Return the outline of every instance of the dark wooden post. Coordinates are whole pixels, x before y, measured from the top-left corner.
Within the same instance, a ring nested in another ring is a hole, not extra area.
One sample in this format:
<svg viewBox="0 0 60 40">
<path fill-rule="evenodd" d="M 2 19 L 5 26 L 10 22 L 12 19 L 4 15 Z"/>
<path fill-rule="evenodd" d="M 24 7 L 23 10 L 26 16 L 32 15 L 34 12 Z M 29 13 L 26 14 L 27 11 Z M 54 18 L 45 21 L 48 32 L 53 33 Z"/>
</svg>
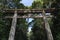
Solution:
<svg viewBox="0 0 60 40">
<path fill-rule="evenodd" d="M 45 25 L 45 29 L 47 33 L 47 36 L 48 40 L 53 40 L 53 38 L 51 30 L 47 19 L 45 15 L 45 11 L 43 9 L 43 18 Z"/>
<path fill-rule="evenodd" d="M 12 22 L 10 33 L 9 35 L 9 39 L 7 40 L 14 40 L 15 32 L 17 20 L 17 11 L 15 11 Z"/>
</svg>

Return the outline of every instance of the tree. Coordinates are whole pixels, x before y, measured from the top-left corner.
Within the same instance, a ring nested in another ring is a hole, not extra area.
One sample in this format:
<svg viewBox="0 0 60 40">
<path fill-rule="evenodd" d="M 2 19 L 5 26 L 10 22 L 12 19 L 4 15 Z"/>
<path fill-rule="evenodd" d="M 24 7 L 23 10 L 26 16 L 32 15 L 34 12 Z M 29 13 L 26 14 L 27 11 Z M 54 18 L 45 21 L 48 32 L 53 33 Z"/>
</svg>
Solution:
<svg viewBox="0 0 60 40">
<path fill-rule="evenodd" d="M 1 11 L 0 13 L 0 40 L 8 40 L 9 31 L 10 31 L 11 19 L 7 19 L 9 20 L 3 18 L 4 16 L 4 15 Z"/>
<path fill-rule="evenodd" d="M 26 19 L 18 19 L 17 28 L 16 26 L 16 31 L 15 40 L 29 40 L 27 39 L 27 35 L 28 23 L 27 25 Z"/>
<path fill-rule="evenodd" d="M 32 4 L 32 8 L 34 8 L 39 9 L 43 7 L 42 3 L 43 5 L 43 2 L 39 1 L 34 1 Z"/>
<path fill-rule="evenodd" d="M 52 4 L 51 7 L 56 9 L 54 11 L 53 10 L 51 14 L 53 15 L 52 21 L 53 19 L 52 23 L 53 21 L 52 27 L 51 27 L 54 39 L 55 40 L 59 40 L 60 35 L 59 37 L 60 33 L 59 30 L 60 32 L 60 26 L 59 28 L 60 24 L 60 8 L 59 10 L 60 6 L 59 5 L 60 1 L 59 0 L 55 0 Z"/>
<path fill-rule="evenodd" d="M 46 32 L 44 28 L 43 21 L 43 19 L 41 18 L 39 19 L 35 19 L 32 21 L 33 23 L 32 29 L 31 33 L 32 33 L 30 37 L 30 40 L 47 40 Z"/>
</svg>

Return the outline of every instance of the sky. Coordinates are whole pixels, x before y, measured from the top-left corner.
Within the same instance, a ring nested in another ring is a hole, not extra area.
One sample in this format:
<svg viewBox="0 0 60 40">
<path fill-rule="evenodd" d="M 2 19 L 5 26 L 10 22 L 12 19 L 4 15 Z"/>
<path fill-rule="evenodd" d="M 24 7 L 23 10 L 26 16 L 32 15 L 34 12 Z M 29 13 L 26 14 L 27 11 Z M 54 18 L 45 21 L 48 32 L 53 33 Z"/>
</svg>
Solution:
<svg viewBox="0 0 60 40">
<path fill-rule="evenodd" d="M 26 21 L 29 23 L 33 20 L 35 20 L 33 18 L 29 18 L 29 20 L 27 17 Z M 30 32 L 32 27 L 31 26 L 30 24 L 28 30 Z"/>
<path fill-rule="evenodd" d="M 28 18 L 25 20 L 29 23 L 33 20 L 35 19 L 31 18 Z"/>
<path fill-rule="evenodd" d="M 26 6 L 31 6 L 33 1 L 35 0 L 22 0 L 21 3 L 22 3 Z"/>
</svg>

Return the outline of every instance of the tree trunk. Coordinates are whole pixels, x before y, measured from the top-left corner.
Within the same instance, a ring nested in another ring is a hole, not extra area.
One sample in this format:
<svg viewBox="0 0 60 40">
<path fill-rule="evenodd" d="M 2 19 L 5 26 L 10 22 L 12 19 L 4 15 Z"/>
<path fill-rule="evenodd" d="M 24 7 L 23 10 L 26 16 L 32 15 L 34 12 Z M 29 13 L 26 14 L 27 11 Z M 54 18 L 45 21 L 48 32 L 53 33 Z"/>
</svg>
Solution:
<svg viewBox="0 0 60 40">
<path fill-rule="evenodd" d="M 47 19 L 45 15 L 46 14 L 44 10 L 43 11 L 43 18 L 45 25 L 45 29 L 47 33 L 47 36 L 48 40 L 53 40 L 53 38 L 51 30 Z"/>
<path fill-rule="evenodd" d="M 9 39 L 7 40 L 14 40 L 15 32 L 16 25 L 17 21 L 17 11 L 15 11 L 12 22 L 11 28 L 9 36 Z"/>
</svg>

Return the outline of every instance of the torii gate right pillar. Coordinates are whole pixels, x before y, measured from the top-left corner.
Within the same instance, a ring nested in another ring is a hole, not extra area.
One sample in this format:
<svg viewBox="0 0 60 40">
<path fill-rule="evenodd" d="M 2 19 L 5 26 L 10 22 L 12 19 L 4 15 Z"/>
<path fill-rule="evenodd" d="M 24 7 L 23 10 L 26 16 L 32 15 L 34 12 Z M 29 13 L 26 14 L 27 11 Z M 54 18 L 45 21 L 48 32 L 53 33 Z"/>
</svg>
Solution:
<svg viewBox="0 0 60 40">
<path fill-rule="evenodd" d="M 45 29 L 47 33 L 47 39 L 49 40 L 53 40 L 52 32 L 51 31 L 47 18 L 45 15 L 45 11 L 43 9 L 43 17 L 45 28 Z"/>
</svg>

